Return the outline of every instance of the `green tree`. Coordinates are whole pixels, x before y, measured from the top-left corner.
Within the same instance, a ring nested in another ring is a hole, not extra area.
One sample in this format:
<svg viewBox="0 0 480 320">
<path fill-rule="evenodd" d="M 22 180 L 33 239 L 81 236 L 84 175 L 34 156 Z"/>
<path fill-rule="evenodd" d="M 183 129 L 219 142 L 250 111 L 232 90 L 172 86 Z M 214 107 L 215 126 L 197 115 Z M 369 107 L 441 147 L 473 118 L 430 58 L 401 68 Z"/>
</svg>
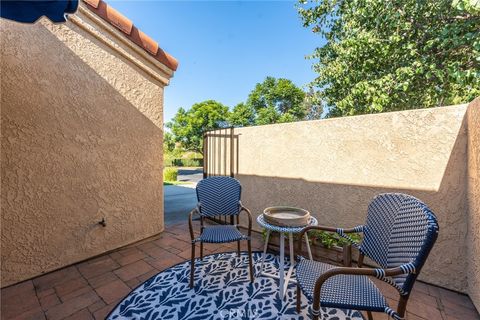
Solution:
<svg viewBox="0 0 480 320">
<path fill-rule="evenodd" d="M 279 122 L 281 116 L 277 109 L 273 106 L 269 106 L 267 107 L 263 107 L 257 110 L 257 114 L 255 122 L 255 125 L 261 125 L 277 123 Z"/>
<path fill-rule="evenodd" d="M 306 93 L 303 103 L 304 104 L 304 108 L 306 111 L 306 115 L 305 119 L 308 120 L 317 120 L 322 118 L 324 111 L 323 103 L 322 102 L 319 91 L 315 91 L 313 88 L 309 88 L 311 89 Z"/>
<path fill-rule="evenodd" d="M 281 78 L 277 79 L 273 77 L 268 77 L 261 83 L 257 83 L 255 87 L 251 92 L 247 98 L 246 107 L 255 112 L 255 119 L 254 123 L 258 125 L 263 124 L 267 124 L 279 122 L 288 122 L 302 120 L 305 118 L 306 112 L 303 102 L 306 94 L 290 80 Z"/>
<path fill-rule="evenodd" d="M 233 126 L 239 127 L 250 126 L 255 124 L 255 110 L 250 106 L 243 103 L 238 103 L 233 109 L 230 113 L 228 119 L 229 124 Z"/>
<path fill-rule="evenodd" d="M 250 93 L 247 99 L 246 103 L 240 103 L 234 107 L 228 118 L 229 124 L 233 126 L 244 126 L 259 125 L 304 120 L 311 107 L 305 100 L 306 94 L 290 80 L 286 79 L 277 79 L 273 77 L 268 77 L 261 83 L 257 83 L 255 87 Z"/>
<path fill-rule="evenodd" d="M 400 110 L 423 107 L 429 107 L 468 102 L 480 94 L 480 12 L 478 8 L 479 0 L 445 0 L 429 1 L 407 0 L 388 1 L 376 0 L 318 0 L 311 3 L 307 1 L 299 1 L 298 10 L 305 27 L 309 27 L 326 39 L 326 45 L 316 49 L 311 58 L 316 59 L 314 69 L 319 75 L 310 85 L 320 91 L 320 97 L 329 108 L 328 116 L 338 116 Z"/>
<path fill-rule="evenodd" d="M 228 115 L 228 107 L 214 100 L 209 100 L 194 104 L 188 111 L 182 108 L 179 109 L 171 122 L 167 123 L 167 127 L 170 128 L 176 142 L 180 142 L 183 148 L 187 150 L 202 153 L 203 141 L 203 133 L 208 130 L 216 129 L 225 126 Z"/>
<path fill-rule="evenodd" d="M 164 135 L 163 146 L 164 152 L 169 152 L 167 153 L 173 152 L 173 151 L 175 148 L 175 140 L 173 135 L 169 132 L 165 132 Z"/>
</svg>

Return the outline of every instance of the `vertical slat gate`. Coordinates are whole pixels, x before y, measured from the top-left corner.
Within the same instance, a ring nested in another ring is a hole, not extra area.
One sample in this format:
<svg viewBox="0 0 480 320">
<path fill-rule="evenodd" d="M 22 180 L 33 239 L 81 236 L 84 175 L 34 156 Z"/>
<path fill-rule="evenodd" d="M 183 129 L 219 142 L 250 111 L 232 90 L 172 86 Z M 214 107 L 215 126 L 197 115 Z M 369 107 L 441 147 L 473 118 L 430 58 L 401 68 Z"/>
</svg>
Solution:
<svg viewBox="0 0 480 320">
<path fill-rule="evenodd" d="M 203 178 L 207 178 L 213 176 L 226 176 L 235 177 L 235 155 L 236 157 L 235 142 L 236 137 L 233 126 L 229 128 L 223 128 L 205 132 L 203 136 L 203 155 L 204 159 L 203 164 Z M 228 222 L 226 216 L 219 216 L 211 219 L 217 223 L 228 224 L 226 223 L 234 224 L 233 215 Z"/>
<path fill-rule="evenodd" d="M 204 159 L 203 172 L 203 177 L 206 178 L 212 176 L 226 176 L 235 177 L 235 160 L 236 156 L 234 127 L 224 128 L 205 132 L 203 136 L 203 155 Z"/>
<path fill-rule="evenodd" d="M 203 163 L 203 177 L 204 179 L 207 177 L 208 167 L 208 158 L 209 160 L 208 153 L 208 137 L 206 133 L 204 133 L 203 138 L 203 158 L 204 156 Z"/>
</svg>

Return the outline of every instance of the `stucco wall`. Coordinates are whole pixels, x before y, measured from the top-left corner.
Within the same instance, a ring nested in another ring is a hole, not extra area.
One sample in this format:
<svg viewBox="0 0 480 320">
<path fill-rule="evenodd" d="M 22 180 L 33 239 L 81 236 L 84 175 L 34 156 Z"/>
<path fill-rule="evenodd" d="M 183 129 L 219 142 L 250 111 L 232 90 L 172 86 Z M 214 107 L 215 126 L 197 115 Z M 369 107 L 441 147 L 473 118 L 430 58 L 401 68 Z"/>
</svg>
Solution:
<svg viewBox="0 0 480 320">
<path fill-rule="evenodd" d="M 266 207 L 274 205 L 291 205 L 305 208 L 318 218 L 321 224 L 345 227 L 354 226 L 364 222 L 368 203 L 376 194 L 384 192 L 405 192 L 420 198 L 430 206 L 439 219 L 440 235 L 420 277 L 424 281 L 463 292 L 467 292 L 467 260 L 465 247 L 467 222 L 467 154 L 466 105 L 313 121 L 235 129 L 238 153 L 236 172 L 243 186 L 242 202 L 257 215 Z"/>
<path fill-rule="evenodd" d="M 467 114 L 468 120 L 468 170 L 469 174 L 468 179 L 468 202 L 469 206 L 468 225 L 467 251 L 468 255 L 468 292 L 477 309 L 480 310 L 480 98 L 478 98 L 469 105 Z"/>
<path fill-rule="evenodd" d="M 166 72 L 121 39 L 117 32 L 100 21 L 79 12 L 65 24 L 53 25 L 45 20 L 33 25 L 25 25 L 2 20 L 1 25 L 1 178 L 1 283 L 2 287 L 87 258 L 161 232 L 163 228 L 162 146 L 163 104 L 163 88 L 172 72 Z M 104 216 L 108 222 L 105 228 L 97 224 Z"/>
</svg>

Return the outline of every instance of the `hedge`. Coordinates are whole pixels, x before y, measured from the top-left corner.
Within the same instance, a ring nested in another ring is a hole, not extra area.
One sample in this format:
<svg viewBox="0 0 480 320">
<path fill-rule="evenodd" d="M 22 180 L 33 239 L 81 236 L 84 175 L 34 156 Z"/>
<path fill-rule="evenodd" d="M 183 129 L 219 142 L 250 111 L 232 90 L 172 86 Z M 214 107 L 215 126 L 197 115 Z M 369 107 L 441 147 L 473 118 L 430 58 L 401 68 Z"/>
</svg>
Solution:
<svg viewBox="0 0 480 320">
<path fill-rule="evenodd" d="M 165 159 L 164 162 L 164 166 L 169 167 L 202 167 L 203 165 L 203 159 L 199 158 L 193 159 L 186 159 L 178 158 L 176 159 Z"/>
<path fill-rule="evenodd" d="M 168 168 L 164 168 L 163 173 L 163 177 L 164 181 L 177 181 L 178 173 L 178 169 L 170 167 L 166 167 Z"/>
</svg>

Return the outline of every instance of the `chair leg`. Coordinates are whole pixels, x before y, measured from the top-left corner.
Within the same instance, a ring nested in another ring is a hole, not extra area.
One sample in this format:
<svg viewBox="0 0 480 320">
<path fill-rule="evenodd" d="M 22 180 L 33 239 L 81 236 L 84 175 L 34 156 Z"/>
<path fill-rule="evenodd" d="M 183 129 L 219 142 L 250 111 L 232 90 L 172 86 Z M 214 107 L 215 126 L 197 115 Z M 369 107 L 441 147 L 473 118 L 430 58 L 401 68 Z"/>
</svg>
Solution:
<svg viewBox="0 0 480 320">
<path fill-rule="evenodd" d="M 397 312 L 400 316 L 400 317 L 404 318 L 407 304 L 409 298 L 408 294 L 407 296 L 400 296 L 399 303 L 398 302 Z"/>
<path fill-rule="evenodd" d="M 321 310 L 320 309 L 320 290 L 315 290 L 314 293 L 312 308 L 312 315 L 313 315 L 312 319 L 314 320 L 318 320 L 320 315 Z M 319 287 L 318 289 L 320 289 Z"/>
<path fill-rule="evenodd" d="M 368 319 L 369 320 L 373 320 L 373 316 L 371 311 L 367 311 Z"/>
<path fill-rule="evenodd" d="M 301 291 L 300 286 L 297 282 L 296 295 L 296 312 L 299 313 L 301 312 Z"/>
<path fill-rule="evenodd" d="M 251 239 L 247 240 L 248 251 L 249 259 L 249 264 L 250 280 L 253 284 L 254 281 L 253 266 L 252 254 L 251 245 Z"/>
<path fill-rule="evenodd" d="M 203 260 L 203 242 L 200 242 L 200 259 Z"/>
<path fill-rule="evenodd" d="M 237 241 L 237 254 L 239 258 L 240 256 L 240 249 L 241 249 L 240 245 L 240 241 Z"/>
<path fill-rule="evenodd" d="M 190 288 L 193 288 L 194 284 L 194 280 L 195 264 L 195 243 L 192 243 L 192 247 L 191 262 L 190 279 Z"/>
</svg>

